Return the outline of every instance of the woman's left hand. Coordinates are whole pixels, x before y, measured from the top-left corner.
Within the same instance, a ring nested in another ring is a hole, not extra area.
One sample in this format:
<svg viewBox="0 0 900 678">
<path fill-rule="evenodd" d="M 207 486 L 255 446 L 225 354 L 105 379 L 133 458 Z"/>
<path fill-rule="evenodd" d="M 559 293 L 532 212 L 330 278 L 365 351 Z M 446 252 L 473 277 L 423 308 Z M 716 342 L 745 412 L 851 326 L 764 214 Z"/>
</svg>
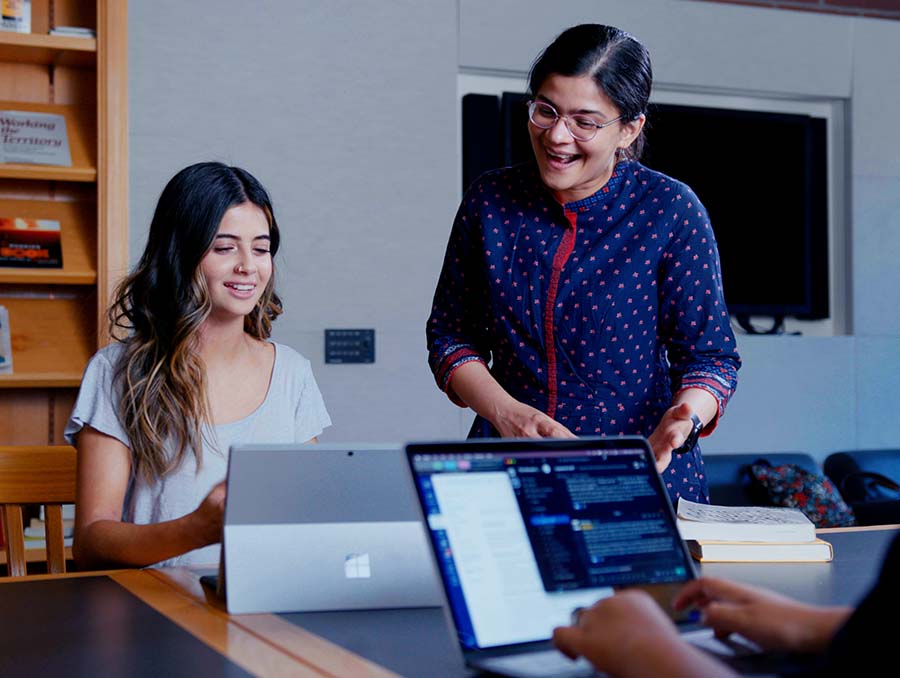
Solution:
<svg viewBox="0 0 900 678">
<path fill-rule="evenodd" d="M 692 430 L 691 415 L 693 411 L 690 405 L 683 402 L 669 408 L 664 414 L 659 424 L 648 439 L 656 460 L 657 469 L 661 474 L 670 463 L 672 458 L 672 452 L 683 444 Z"/>
</svg>

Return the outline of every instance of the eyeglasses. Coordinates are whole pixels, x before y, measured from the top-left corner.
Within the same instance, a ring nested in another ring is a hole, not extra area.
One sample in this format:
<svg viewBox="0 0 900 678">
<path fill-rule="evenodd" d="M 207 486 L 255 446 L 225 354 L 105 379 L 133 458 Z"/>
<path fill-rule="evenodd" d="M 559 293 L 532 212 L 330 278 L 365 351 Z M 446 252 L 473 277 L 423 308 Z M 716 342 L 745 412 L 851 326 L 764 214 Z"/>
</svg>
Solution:
<svg viewBox="0 0 900 678">
<path fill-rule="evenodd" d="M 561 116 L 551 104 L 545 102 L 532 100 L 529 104 L 528 111 L 530 121 L 537 127 L 541 129 L 549 129 L 555 126 L 560 118 L 564 120 L 566 128 L 572 137 L 579 141 L 590 141 L 595 137 L 598 131 L 624 118 L 624 115 L 603 123 L 598 123 L 588 116 L 578 114 Z"/>
</svg>

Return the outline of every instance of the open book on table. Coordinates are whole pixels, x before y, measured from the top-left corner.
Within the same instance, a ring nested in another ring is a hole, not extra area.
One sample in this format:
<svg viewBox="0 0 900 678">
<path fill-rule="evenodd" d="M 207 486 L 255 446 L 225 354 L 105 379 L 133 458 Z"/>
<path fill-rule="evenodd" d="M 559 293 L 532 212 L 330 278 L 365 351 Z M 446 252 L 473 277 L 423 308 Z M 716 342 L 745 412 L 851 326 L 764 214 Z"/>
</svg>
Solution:
<svg viewBox="0 0 900 678">
<path fill-rule="evenodd" d="M 737 507 L 699 504 L 680 498 L 677 507 L 677 523 L 682 539 L 773 543 L 809 542 L 816 539 L 815 526 L 800 510 L 791 508 L 759 507 L 755 506 Z"/>
</svg>

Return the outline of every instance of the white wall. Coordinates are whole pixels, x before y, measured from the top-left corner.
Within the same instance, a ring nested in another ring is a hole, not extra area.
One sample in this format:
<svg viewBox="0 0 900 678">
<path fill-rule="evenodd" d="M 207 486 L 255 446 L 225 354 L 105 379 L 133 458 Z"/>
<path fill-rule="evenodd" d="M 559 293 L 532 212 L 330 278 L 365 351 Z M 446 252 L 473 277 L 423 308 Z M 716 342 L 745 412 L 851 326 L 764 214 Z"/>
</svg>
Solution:
<svg viewBox="0 0 900 678">
<path fill-rule="evenodd" d="M 472 416 L 450 404 L 435 388 L 425 362 L 424 324 L 458 195 L 458 149 L 455 95 L 459 70 L 517 74 L 527 70 L 539 50 L 566 26 L 586 20 L 613 23 L 638 35 L 651 49 L 657 83 L 668 88 L 847 99 L 849 106 L 849 260 L 853 337 L 738 337 L 744 361 L 738 392 L 706 451 L 805 450 L 821 457 L 837 448 L 900 446 L 900 266 L 900 133 L 894 123 L 900 118 L 900 22 L 673 0 L 570 0 L 553 3 L 519 0 L 283 0 L 257 4 L 231 0 L 130 2 L 131 258 L 138 257 L 155 202 L 164 182 L 182 165 L 214 158 L 247 167 L 271 190 L 285 239 L 278 269 L 288 312 L 276 323 L 276 338 L 294 346 L 311 359 L 335 424 L 323 439 L 388 441 L 463 436 Z M 323 329 L 375 327 L 378 362 L 368 366 L 323 365 Z"/>
<path fill-rule="evenodd" d="M 367 1 L 342 0 L 245 2 L 240 0 L 159 0 L 130 3 L 131 259 L 139 257 L 156 200 L 164 183 L 182 166 L 211 158 L 246 167 L 270 190 L 283 234 L 283 248 L 276 262 L 286 313 L 275 324 L 275 339 L 294 346 L 310 359 L 335 424 L 322 439 L 388 441 L 459 434 L 462 411 L 447 405 L 426 367 L 424 325 L 456 201 L 455 81 L 457 69 L 457 10 L 454 2 L 413 0 Z M 324 328 L 375 328 L 377 356 L 375 365 L 324 365 Z"/>
</svg>

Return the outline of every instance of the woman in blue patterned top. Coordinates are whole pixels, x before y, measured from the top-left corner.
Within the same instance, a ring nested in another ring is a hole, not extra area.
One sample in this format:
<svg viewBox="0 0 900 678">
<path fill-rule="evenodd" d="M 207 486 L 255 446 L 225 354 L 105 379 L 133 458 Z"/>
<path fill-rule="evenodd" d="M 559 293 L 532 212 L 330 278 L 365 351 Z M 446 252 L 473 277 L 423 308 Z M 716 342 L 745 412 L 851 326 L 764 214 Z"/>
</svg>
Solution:
<svg viewBox="0 0 900 678">
<path fill-rule="evenodd" d="M 714 428 L 736 386 L 739 359 L 723 296 L 718 252 L 706 211 L 689 187 L 638 163 L 652 78 L 648 52 L 631 34 L 603 25 L 581 25 L 566 30 L 539 56 L 530 73 L 529 131 L 536 162 L 486 173 L 468 189 L 455 219 L 427 328 L 430 364 L 438 384 L 457 405 L 471 407 L 477 414 L 470 436 L 537 437 L 638 434 L 648 437 L 671 497 L 709 501 L 696 434 L 708 435 Z"/>
</svg>

